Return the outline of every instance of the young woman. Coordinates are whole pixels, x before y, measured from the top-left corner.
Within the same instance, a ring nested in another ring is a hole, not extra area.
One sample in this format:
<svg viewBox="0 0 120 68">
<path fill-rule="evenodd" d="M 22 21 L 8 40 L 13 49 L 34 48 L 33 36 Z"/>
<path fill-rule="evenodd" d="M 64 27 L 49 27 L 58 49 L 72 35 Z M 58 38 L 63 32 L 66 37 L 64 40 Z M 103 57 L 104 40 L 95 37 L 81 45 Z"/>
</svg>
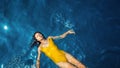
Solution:
<svg viewBox="0 0 120 68">
<path fill-rule="evenodd" d="M 40 54 L 43 53 L 47 56 L 57 65 L 61 68 L 85 68 L 85 65 L 84 65 L 73 57 L 73 56 L 66 52 L 62 50 L 60 50 L 54 42 L 53 40 L 57 39 L 61 39 L 64 38 L 69 34 L 74 34 L 76 33 L 72 30 L 70 30 L 66 32 L 61 35 L 57 36 L 50 36 L 47 38 L 45 38 L 43 34 L 39 32 L 34 33 L 34 36 L 33 36 L 36 41 L 35 42 L 39 43 L 38 50 L 38 55 L 36 63 L 36 68 L 40 68 Z"/>
</svg>

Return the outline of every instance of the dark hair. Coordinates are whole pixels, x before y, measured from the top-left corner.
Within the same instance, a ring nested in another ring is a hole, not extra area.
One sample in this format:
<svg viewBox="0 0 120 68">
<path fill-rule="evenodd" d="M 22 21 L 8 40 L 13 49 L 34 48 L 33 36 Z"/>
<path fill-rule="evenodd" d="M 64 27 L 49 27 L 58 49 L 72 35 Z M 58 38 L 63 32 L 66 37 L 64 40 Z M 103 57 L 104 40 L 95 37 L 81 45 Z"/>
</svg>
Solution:
<svg viewBox="0 0 120 68">
<path fill-rule="evenodd" d="M 44 35 L 40 32 L 35 32 L 33 36 L 32 42 L 30 47 L 33 48 L 35 46 L 39 47 L 38 46 L 42 43 L 38 41 L 37 40 L 35 37 L 35 34 L 38 33 L 42 34 L 43 38 L 45 38 L 46 39 Z"/>
</svg>

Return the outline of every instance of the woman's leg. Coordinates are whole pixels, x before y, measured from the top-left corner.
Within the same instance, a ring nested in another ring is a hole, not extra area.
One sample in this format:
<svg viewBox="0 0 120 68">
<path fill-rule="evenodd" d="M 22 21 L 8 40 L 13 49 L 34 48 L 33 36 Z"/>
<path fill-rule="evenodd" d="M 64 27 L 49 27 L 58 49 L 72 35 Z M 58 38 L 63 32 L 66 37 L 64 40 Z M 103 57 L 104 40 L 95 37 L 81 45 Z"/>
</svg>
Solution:
<svg viewBox="0 0 120 68">
<path fill-rule="evenodd" d="M 78 67 L 79 68 L 86 68 L 85 65 L 84 65 L 76 59 L 71 55 L 69 54 L 70 53 L 64 52 L 67 59 L 69 63 L 70 63 Z"/>
<path fill-rule="evenodd" d="M 55 63 L 61 68 L 77 68 L 71 64 L 67 62 L 58 62 L 60 63 Z"/>
</svg>

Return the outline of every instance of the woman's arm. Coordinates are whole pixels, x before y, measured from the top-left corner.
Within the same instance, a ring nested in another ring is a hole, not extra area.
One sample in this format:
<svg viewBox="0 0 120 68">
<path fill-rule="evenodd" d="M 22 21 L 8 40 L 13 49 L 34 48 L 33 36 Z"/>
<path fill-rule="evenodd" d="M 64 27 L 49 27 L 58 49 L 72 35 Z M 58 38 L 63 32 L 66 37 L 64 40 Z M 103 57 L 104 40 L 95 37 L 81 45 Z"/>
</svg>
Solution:
<svg viewBox="0 0 120 68">
<path fill-rule="evenodd" d="M 72 30 L 69 30 L 61 35 L 57 36 L 50 36 L 51 38 L 56 39 L 60 39 L 64 38 L 69 34 L 75 34 L 74 30 L 70 29 Z"/>
<path fill-rule="evenodd" d="M 40 68 L 40 57 L 41 51 L 39 46 L 38 50 L 38 54 L 36 62 L 36 68 Z"/>
</svg>

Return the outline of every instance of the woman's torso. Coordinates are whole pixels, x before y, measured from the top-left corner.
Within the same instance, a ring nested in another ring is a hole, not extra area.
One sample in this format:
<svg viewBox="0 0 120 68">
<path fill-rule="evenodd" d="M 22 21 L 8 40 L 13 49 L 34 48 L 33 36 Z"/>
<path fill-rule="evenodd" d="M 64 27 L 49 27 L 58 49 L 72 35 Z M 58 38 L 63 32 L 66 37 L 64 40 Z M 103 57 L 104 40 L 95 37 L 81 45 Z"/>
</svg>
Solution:
<svg viewBox="0 0 120 68">
<path fill-rule="evenodd" d="M 62 61 L 66 61 L 65 55 L 63 51 L 59 49 L 58 48 L 52 39 L 53 38 L 49 38 L 47 39 L 48 43 L 46 46 L 42 45 L 41 48 L 41 50 L 44 54 L 45 52 L 45 56 L 46 55 L 56 63 L 62 60 Z"/>
</svg>

